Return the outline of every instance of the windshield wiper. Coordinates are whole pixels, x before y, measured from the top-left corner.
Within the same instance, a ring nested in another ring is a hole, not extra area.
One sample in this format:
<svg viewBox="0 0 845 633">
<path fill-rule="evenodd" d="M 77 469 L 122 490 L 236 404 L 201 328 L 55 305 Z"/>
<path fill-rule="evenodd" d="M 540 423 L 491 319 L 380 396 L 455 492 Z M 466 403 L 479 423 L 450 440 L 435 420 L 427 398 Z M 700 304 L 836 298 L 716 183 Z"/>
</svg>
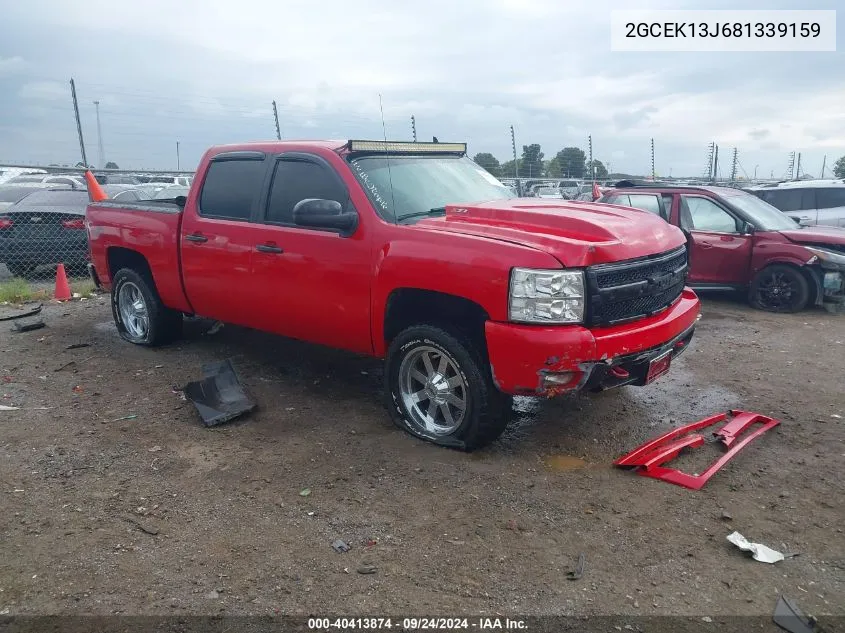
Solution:
<svg viewBox="0 0 845 633">
<path fill-rule="evenodd" d="M 407 219 L 422 217 L 435 216 L 440 215 L 444 215 L 446 211 L 446 207 L 445 206 L 441 207 L 436 207 L 432 208 L 427 211 L 417 212 L 404 215 L 398 218 L 398 221 L 401 222 Z"/>
</svg>

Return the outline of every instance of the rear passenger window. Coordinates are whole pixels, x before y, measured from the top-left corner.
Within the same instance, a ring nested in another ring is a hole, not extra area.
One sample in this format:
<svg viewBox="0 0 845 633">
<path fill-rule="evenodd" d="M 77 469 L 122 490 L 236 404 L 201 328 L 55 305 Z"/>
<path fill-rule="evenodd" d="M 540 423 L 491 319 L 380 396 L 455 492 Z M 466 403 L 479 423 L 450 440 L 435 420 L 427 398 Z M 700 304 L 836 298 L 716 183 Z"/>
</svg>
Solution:
<svg viewBox="0 0 845 633">
<path fill-rule="evenodd" d="M 273 178 L 266 216 L 266 222 L 293 225 L 293 208 L 302 200 L 311 198 L 333 200 L 345 205 L 348 199 L 347 193 L 334 174 L 327 168 L 316 163 L 299 160 L 279 160 Z"/>
<path fill-rule="evenodd" d="M 798 211 L 802 210 L 802 191 L 799 189 L 784 189 L 778 190 L 766 191 L 761 195 L 762 199 L 784 212 L 794 211 Z"/>
<path fill-rule="evenodd" d="M 841 188 L 834 188 L 816 189 L 816 200 L 818 209 L 826 209 L 838 207 L 845 207 L 845 187 Z"/>
<path fill-rule="evenodd" d="M 200 198 L 199 211 L 201 216 L 240 220 L 249 220 L 254 202 L 260 194 L 265 170 L 264 162 L 260 160 L 223 160 L 211 162 L 203 186 Z"/>
</svg>

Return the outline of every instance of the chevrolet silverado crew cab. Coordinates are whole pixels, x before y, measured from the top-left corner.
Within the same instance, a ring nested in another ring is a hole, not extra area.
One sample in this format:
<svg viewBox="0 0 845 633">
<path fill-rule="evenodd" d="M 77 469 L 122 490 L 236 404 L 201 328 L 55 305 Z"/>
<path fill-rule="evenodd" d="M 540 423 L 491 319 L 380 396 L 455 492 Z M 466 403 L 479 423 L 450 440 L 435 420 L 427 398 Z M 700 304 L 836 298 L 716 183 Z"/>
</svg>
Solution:
<svg viewBox="0 0 845 633">
<path fill-rule="evenodd" d="M 599 202 L 639 208 L 660 216 L 685 232 L 689 243 L 689 285 L 698 290 L 738 290 L 747 293 L 752 307 L 777 312 L 797 312 L 809 305 L 823 305 L 833 311 L 839 311 L 845 301 L 845 229 L 823 226 L 804 227 L 771 205 L 751 194 L 735 188 L 685 185 L 674 186 L 645 181 L 622 181 L 600 198 Z"/>
<path fill-rule="evenodd" d="M 156 345 L 180 335 L 183 314 L 198 315 L 298 339 L 386 359 L 386 402 L 394 423 L 416 436 L 445 446 L 470 450 L 494 440 L 508 423 L 512 395 L 551 396 L 580 389 L 598 390 L 624 385 L 644 385 L 664 374 L 690 341 L 699 311 L 698 297 L 685 286 L 687 258 L 683 233 L 654 215 L 638 210 L 559 200 L 517 199 L 497 180 L 467 157 L 465 144 L 364 141 L 286 141 L 216 147 L 205 152 L 187 197 L 136 203 L 94 202 L 86 209 L 94 281 L 110 290 L 114 320 L 122 338 L 139 345 Z"/>
</svg>

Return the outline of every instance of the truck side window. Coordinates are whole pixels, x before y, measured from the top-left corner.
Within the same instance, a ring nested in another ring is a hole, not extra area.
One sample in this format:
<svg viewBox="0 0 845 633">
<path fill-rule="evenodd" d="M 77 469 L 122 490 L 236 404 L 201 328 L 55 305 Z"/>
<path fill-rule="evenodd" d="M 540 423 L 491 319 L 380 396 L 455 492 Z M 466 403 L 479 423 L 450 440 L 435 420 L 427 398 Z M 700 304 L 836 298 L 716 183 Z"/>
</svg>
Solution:
<svg viewBox="0 0 845 633">
<path fill-rule="evenodd" d="M 701 197 L 682 195 L 680 205 L 681 227 L 688 230 L 693 230 L 728 233 L 739 233 L 738 221 L 723 209 L 709 199 Z"/>
<path fill-rule="evenodd" d="M 274 173 L 265 220 L 269 223 L 293 224 L 293 208 L 300 200 L 311 198 L 333 200 L 345 205 L 349 196 L 331 172 L 319 164 L 301 160 L 278 160 Z"/>
<path fill-rule="evenodd" d="M 255 200 L 261 191 L 265 170 L 265 163 L 259 160 L 222 160 L 211 162 L 202 189 L 199 205 L 200 216 L 249 221 Z"/>
</svg>

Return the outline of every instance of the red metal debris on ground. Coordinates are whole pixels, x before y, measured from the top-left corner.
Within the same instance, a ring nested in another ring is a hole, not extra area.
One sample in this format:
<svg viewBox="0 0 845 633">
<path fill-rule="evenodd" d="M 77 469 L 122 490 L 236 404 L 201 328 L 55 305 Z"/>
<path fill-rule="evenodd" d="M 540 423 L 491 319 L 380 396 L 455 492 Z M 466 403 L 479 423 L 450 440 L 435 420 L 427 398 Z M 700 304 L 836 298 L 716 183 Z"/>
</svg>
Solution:
<svg viewBox="0 0 845 633">
<path fill-rule="evenodd" d="M 662 465 L 675 458 L 683 449 L 699 447 L 707 441 L 703 435 L 692 432 L 720 423 L 726 419 L 727 413 L 719 413 L 704 419 L 672 430 L 643 444 L 631 452 L 614 461 L 615 466 L 637 468 L 637 474 L 662 480 L 697 491 L 723 466 L 750 442 L 780 423 L 776 419 L 757 413 L 735 410 L 730 410 L 732 419 L 718 430 L 712 433 L 712 441 L 718 441 L 728 449 L 723 455 L 700 474 L 692 475 Z M 761 425 L 740 439 L 741 434 L 757 423 Z"/>
</svg>

